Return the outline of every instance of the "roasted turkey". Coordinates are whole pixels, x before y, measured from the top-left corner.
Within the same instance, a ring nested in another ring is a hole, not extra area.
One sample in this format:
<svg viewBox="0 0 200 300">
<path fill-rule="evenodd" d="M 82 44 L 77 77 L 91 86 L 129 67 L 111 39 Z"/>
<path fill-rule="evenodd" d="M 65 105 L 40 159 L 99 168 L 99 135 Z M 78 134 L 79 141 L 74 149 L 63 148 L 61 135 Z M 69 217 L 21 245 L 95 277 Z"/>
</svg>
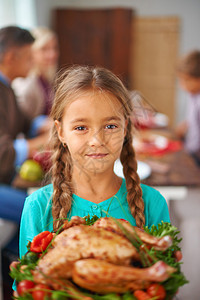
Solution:
<svg viewBox="0 0 200 300">
<path fill-rule="evenodd" d="M 153 247 L 157 250 L 161 250 L 163 251 L 169 248 L 172 244 L 172 238 L 169 236 L 165 236 L 161 238 L 158 238 L 148 234 L 142 230 L 136 227 L 133 227 L 130 223 L 125 220 L 119 219 L 121 220 L 117 220 L 117 221 L 112 218 L 105 217 L 100 219 L 95 222 L 93 226 L 99 228 L 104 228 L 119 235 L 121 235 L 125 237 L 125 235 L 121 228 L 119 227 L 118 222 L 122 225 L 124 230 L 133 237 L 133 238 L 137 236 L 142 242 L 151 247 Z"/>
<path fill-rule="evenodd" d="M 123 228 L 134 238 L 138 237 L 147 245 L 161 250 L 165 250 L 170 246 L 172 242 L 170 237 L 157 238 L 150 235 L 137 228 L 133 228 L 128 222 L 119 219 L 117 224 L 112 218 L 102 218 L 94 223 L 93 227 L 84 225 L 85 219 L 78 217 L 74 217 L 71 221 L 64 224 L 64 230 L 54 238 L 52 246 L 39 262 L 34 272 L 34 281 L 40 283 L 45 283 L 50 285 L 59 290 L 59 282 L 69 282 L 71 280 L 79 286 L 92 291 L 100 293 L 105 293 L 112 292 L 123 293 L 129 290 L 134 290 L 147 287 L 152 282 L 161 282 L 167 279 L 176 269 L 173 268 L 160 261 L 151 266 L 146 268 L 134 267 L 133 262 L 140 261 L 140 257 L 136 249 L 133 245 L 126 237 Z M 124 227 L 119 226 L 120 223 Z"/>
</svg>

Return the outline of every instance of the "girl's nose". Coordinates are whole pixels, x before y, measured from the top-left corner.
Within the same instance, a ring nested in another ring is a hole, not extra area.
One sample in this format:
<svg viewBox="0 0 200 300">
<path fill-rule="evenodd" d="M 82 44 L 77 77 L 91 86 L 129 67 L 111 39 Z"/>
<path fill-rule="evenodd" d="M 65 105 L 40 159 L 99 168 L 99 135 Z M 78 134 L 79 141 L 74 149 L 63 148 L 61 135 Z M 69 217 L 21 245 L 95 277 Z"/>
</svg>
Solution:
<svg viewBox="0 0 200 300">
<path fill-rule="evenodd" d="M 104 142 L 104 137 L 103 130 L 97 130 L 99 131 L 95 131 L 93 134 L 92 132 L 88 142 L 89 146 L 94 147 L 94 146 L 97 147 L 104 145 L 105 141 Z"/>
</svg>

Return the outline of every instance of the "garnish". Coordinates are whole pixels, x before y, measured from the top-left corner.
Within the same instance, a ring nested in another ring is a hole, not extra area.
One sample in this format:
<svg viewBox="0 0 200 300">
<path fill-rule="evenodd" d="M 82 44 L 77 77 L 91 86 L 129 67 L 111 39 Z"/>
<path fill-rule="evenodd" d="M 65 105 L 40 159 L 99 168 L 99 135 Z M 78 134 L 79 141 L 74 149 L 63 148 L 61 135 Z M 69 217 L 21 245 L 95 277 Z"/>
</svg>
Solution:
<svg viewBox="0 0 200 300">
<path fill-rule="evenodd" d="M 171 274 L 170 278 L 162 283 L 165 289 L 167 294 L 165 299 L 171 299 L 172 296 L 177 292 L 179 287 L 189 282 L 181 271 L 181 265 L 182 263 L 176 259 L 176 252 L 181 250 L 179 244 L 181 242 L 182 238 L 178 238 L 178 234 L 180 233 L 175 226 L 174 226 L 170 223 L 165 222 L 161 222 L 157 227 L 154 224 L 151 228 L 145 227 L 144 228 L 145 232 L 157 237 L 162 237 L 168 235 L 172 237 L 173 244 L 166 250 L 164 251 L 165 252 L 156 250 L 153 248 L 149 250 L 149 255 L 157 258 L 157 260 L 161 260 L 168 264 L 169 265 L 177 269 L 177 272 Z"/>
<path fill-rule="evenodd" d="M 99 217 L 95 215 L 94 214 L 91 218 L 90 215 L 85 216 L 84 218 L 86 221 L 86 225 L 89 225 L 90 226 L 94 224 L 99 218 Z"/>
</svg>

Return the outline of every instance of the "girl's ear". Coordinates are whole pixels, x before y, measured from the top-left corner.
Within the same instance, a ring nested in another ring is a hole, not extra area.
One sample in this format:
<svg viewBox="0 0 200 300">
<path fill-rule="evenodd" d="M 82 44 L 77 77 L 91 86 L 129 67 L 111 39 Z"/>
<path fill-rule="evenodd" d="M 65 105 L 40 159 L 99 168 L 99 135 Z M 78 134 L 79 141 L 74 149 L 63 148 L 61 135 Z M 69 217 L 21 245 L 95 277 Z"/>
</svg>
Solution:
<svg viewBox="0 0 200 300">
<path fill-rule="evenodd" d="M 61 122 L 60 122 L 57 120 L 54 121 L 55 125 L 58 135 L 59 139 L 63 145 L 63 143 L 66 143 L 66 141 L 65 141 L 63 136 Z"/>
</svg>

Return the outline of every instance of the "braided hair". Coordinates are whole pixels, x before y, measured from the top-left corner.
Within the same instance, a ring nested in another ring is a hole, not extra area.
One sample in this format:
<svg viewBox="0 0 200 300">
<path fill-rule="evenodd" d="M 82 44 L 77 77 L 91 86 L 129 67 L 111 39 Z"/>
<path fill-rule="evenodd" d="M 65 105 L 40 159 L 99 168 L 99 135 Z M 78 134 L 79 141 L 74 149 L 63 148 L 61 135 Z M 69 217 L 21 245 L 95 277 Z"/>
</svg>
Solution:
<svg viewBox="0 0 200 300">
<path fill-rule="evenodd" d="M 132 145 L 132 133 L 131 127 L 132 127 L 130 119 L 129 119 L 127 127 L 127 133 L 125 137 L 124 144 L 121 152 L 120 159 L 121 162 L 123 166 L 123 172 L 126 180 L 127 194 L 127 200 L 132 214 L 136 221 L 136 225 L 140 228 L 142 228 L 145 223 L 144 208 L 144 203 L 142 199 L 142 190 L 140 186 L 140 179 L 137 173 L 137 162 L 135 156 L 135 152 Z"/>
<path fill-rule="evenodd" d="M 132 214 L 136 221 L 136 225 L 141 228 L 142 228 L 145 223 L 144 210 L 144 203 L 142 197 L 142 190 L 140 186 L 140 180 L 137 171 L 137 164 L 134 150 L 132 144 L 132 124 L 130 120 L 130 116 L 132 113 L 132 106 L 128 91 L 124 86 L 119 78 L 110 71 L 106 69 L 98 67 L 78 66 L 74 66 L 66 70 L 60 75 L 57 78 L 55 86 L 55 96 L 51 112 L 51 118 L 60 122 L 62 127 L 62 119 L 66 106 L 83 93 L 89 91 L 99 91 L 111 94 L 116 97 L 121 104 L 121 108 L 124 116 L 127 121 L 127 127 L 126 134 L 120 157 L 121 162 L 123 166 L 123 170 L 126 181 L 127 193 L 127 200 Z M 54 221 L 54 230 L 56 231 L 63 223 L 67 215 L 71 208 L 72 194 L 73 194 L 72 177 L 73 165 L 70 153 L 68 147 L 60 141 L 55 125 L 52 130 L 51 140 L 53 153 L 52 160 L 52 168 L 51 173 L 54 190 L 53 194 L 52 213 Z"/>
</svg>

